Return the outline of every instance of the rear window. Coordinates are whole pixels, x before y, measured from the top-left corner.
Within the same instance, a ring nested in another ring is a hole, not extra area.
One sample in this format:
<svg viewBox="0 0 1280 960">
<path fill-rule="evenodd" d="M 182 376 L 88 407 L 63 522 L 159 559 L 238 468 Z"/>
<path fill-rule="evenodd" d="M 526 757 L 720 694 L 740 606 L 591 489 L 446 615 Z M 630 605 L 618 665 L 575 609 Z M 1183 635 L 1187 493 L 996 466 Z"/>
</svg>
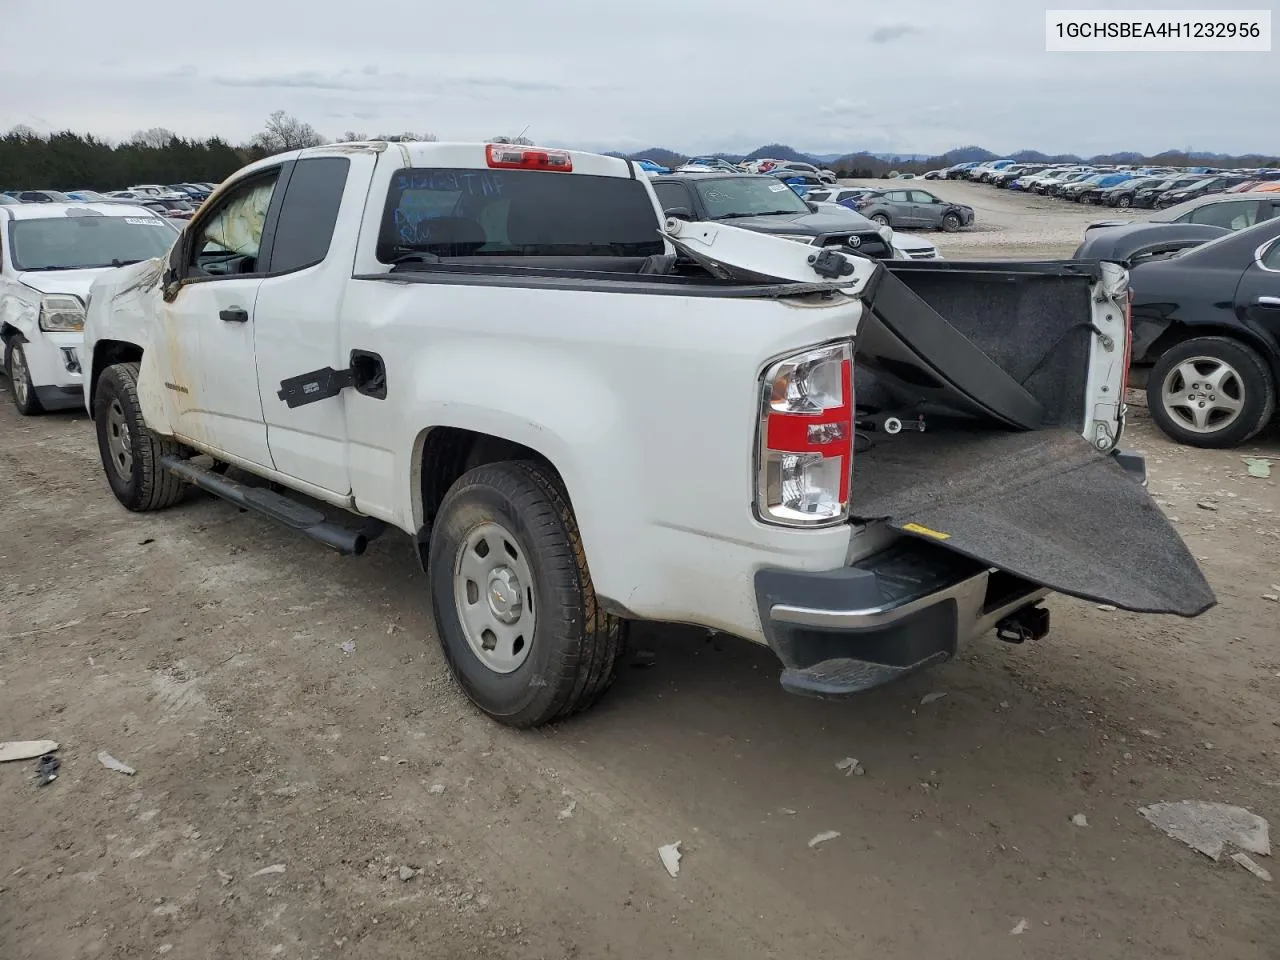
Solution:
<svg viewBox="0 0 1280 960">
<path fill-rule="evenodd" d="M 379 261 L 389 264 L 411 253 L 425 253 L 443 257 L 470 256 L 604 256 L 643 257 L 664 253 L 658 216 L 641 180 L 527 170 L 410 168 L 395 175 L 389 191 L 376 251 Z"/>
</svg>

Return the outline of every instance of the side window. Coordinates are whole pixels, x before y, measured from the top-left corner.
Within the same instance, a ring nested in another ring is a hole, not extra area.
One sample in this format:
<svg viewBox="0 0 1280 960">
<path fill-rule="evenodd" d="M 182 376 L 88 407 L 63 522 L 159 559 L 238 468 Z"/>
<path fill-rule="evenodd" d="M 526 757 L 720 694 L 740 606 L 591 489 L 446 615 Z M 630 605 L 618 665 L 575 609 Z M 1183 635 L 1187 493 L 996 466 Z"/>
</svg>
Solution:
<svg viewBox="0 0 1280 960">
<path fill-rule="evenodd" d="M 908 191 L 891 191 L 885 194 L 885 199 L 891 202 L 900 203 L 910 202 Z"/>
<path fill-rule="evenodd" d="M 1238 230 L 1253 225 L 1257 218 L 1257 201 L 1235 201 L 1206 204 L 1191 212 L 1190 219 L 1192 223 L 1213 225 L 1232 230 Z"/>
<path fill-rule="evenodd" d="M 222 276 L 259 273 L 258 261 L 267 215 L 279 176 L 278 169 L 234 187 L 200 224 L 191 244 L 186 272 L 192 276 Z"/>
<path fill-rule="evenodd" d="M 327 255 L 334 231 L 351 164 L 347 157 L 322 157 L 299 160 L 296 164 L 286 186 L 268 267 L 273 274 L 302 269 L 321 263 Z"/>
<path fill-rule="evenodd" d="M 655 192 L 663 211 L 677 207 L 682 207 L 693 212 L 693 207 L 687 190 L 683 184 L 675 182 L 668 181 L 654 184 Z"/>
<path fill-rule="evenodd" d="M 911 196 L 912 202 L 920 204 L 935 204 L 940 202 L 932 195 L 922 191 L 911 191 Z"/>
</svg>

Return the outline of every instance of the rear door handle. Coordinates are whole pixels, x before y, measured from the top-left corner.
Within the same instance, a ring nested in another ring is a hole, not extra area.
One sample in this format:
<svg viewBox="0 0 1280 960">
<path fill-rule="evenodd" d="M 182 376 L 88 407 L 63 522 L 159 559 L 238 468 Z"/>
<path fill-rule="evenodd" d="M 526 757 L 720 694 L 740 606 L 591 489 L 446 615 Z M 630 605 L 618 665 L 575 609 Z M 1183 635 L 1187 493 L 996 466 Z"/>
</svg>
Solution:
<svg viewBox="0 0 1280 960">
<path fill-rule="evenodd" d="M 1256 301 L 1257 306 L 1276 308 L 1280 308 L 1280 297 L 1272 296 L 1259 296 Z"/>
<path fill-rule="evenodd" d="M 246 323 L 249 318 L 247 311 L 240 307 L 231 307 L 221 310 L 219 314 L 220 319 L 226 322 L 241 323 Z"/>
</svg>

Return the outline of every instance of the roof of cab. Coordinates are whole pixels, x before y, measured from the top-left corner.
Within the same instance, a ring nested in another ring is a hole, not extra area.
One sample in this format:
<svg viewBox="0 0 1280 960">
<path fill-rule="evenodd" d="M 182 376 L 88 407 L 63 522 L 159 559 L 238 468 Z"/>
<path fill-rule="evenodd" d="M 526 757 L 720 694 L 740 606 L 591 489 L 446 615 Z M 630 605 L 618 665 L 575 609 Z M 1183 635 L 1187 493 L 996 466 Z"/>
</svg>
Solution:
<svg viewBox="0 0 1280 960">
<path fill-rule="evenodd" d="M 72 202 L 50 202 L 0 206 L 0 215 L 7 215 L 10 220 L 26 220 L 53 219 L 64 216 L 76 216 L 92 215 L 125 217 L 137 217 L 153 220 L 158 219 L 156 213 L 144 207 L 118 203 Z"/>
</svg>

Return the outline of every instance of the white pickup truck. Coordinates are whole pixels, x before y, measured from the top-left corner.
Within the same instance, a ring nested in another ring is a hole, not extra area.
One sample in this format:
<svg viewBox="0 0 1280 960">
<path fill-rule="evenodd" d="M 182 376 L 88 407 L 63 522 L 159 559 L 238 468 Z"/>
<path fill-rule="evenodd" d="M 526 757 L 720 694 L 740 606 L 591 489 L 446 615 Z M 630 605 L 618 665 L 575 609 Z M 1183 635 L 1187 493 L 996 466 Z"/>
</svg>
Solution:
<svg viewBox="0 0 1280 960">
<path fill-rule="evenodd" d="M 714 223 L 664 222 L 649 179 L 623 159 L 513 144 L 374 143 L 318 147 L 261 160 L 228 179 L 203 206 L 168 257 L 114 271 L 94 283 L 85 321 L 86 392 L 109 485 L 125 508 L 141 512 L 174 505 L 194 485 L 354 555 L 389 525 L 410 534 L 426 569 L 440 642 L 457 679 L 481 710 L 515 727 L 546 723 L 591 705 L 612 683 L 631 620 L 687 622 L 770 645 L 781 661 L 784 688 L 814 696 L 848 696 L 953 656 L 960 645 L 991 628 L 1011 642 L 1042 638 L 1049 626 L 1042 600 L 1051 589 L 1137 611 L 1195 616 L 1216 602 L 1193 559 L 1145 492 L 1141 459 L 1120 451 L 1127 336 L 1126 274 L 1109 263 L 880 262 Z"/>
</svg>

